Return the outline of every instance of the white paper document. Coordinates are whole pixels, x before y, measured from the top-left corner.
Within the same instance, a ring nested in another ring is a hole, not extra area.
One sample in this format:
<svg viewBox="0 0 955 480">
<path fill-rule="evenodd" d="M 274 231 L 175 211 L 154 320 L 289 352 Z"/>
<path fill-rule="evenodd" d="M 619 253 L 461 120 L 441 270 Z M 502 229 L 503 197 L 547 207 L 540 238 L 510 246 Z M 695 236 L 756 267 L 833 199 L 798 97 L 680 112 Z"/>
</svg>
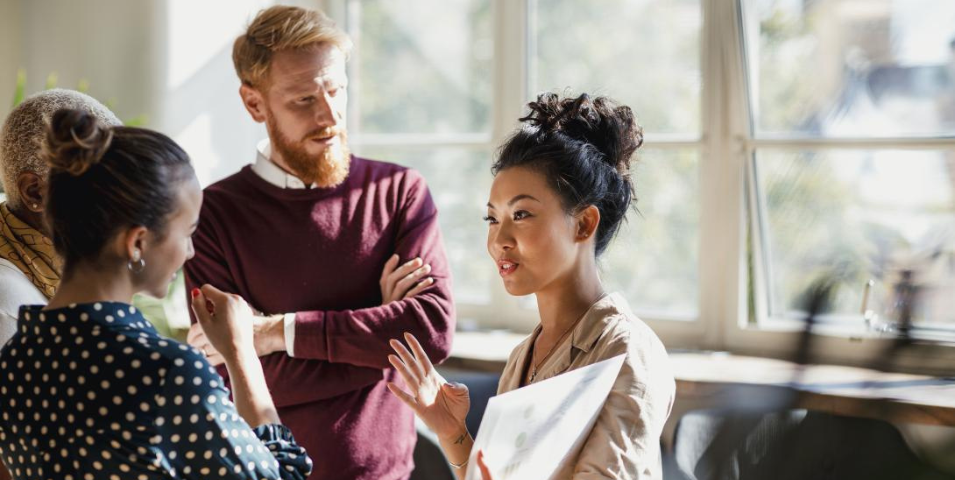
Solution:
<svg viewBox="0 0 955 480">
<path fill-rule="evenodd" d="M 543 480 L 552 478 L 564 462 L 574 460 L 568 456 L 575 453 L 587 438 L 623 364 L 625 354 L 568 372 L 535 384 L 493 397 L 489 400 L 470 459 L 466 480 L 481 480 L 481 475 L 476 463 L 476 453 L 482 449 L 493 480 Z"/>
</svg>

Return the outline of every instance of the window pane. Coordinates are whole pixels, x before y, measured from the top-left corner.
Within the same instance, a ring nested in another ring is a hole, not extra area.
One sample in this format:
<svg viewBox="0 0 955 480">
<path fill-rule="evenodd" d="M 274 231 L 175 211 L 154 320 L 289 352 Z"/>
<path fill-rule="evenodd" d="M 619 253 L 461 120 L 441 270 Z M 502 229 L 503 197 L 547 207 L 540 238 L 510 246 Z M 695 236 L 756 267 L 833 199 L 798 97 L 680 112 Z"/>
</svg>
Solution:
<svg viewBox="0 0 955 480">
<path fill-rule="evenodd" d="M 872 137 L 955 134 L 955 43 L 955 3 L 950 0 L 749 0 L 747 22 L 754 38 L 749 39 L 750 74 L 757 134 L 793 134 L 829 137 Z"/>
<path fill-rule="evenodd" d="M 833 312 L 845 315 L 844 319 L 862 325 L 861 310 L 865 282 L 871 279 L 875 282 L 868 306 L 884 320 L 896 321 L 898 312 L 893 311 L 894 290 L 904 270 L 917 271 L 915 281 L 922 286 L 922 301 L 917 320 L 930 323 L 955 322 L 955 221 L 955 152 L 937 151 L 841 150 L 837 151 L 780 151 L 766 150 L 757 152 L 756 163 L 760 194 L 767 216 L 764 228 L 769 265 L 771 314 L 775 316 L 795 315 L 802 307 L 804 294 L 812 282 L 824 275 L 834 275 L 840 285 Z"/>
<path fill-rule="evenodd" d="M 493 48 L 489 0 L 406 0 L 399 2 L 391 0 L 363 0 L 350 2 L 355 16 L 349 19 L 357 24 L 351 29 L 355 45 L 351 62 L 351 77 L 354 81 L 350 99 L 355 130 L 364 133 L 476 133 L 489 131 L 491 96 L 491 60 Z"/>
<path fill-rule="evenodd" d="M 448 258 L 452 268 L 454 293 L 456 302 L 467 304 L 490 304 L 491 282 L 496 280 L 497 268 L 488 255 L 486 247 L 487 227 L 483 220 L 492 178 L 490 171 L 492 153 L 482 150 L 405 148 L 360 147 L 360 156 L 392 162 L 413 168 L 421 173 L 426 180 L 439 212 L 439 221 Z"/>
<path fill-rule="evenodd" d="M 537 50 L 532 59 L 531 89 L 534 94 L 544 91 L 596 93 L 609 96 L 631 107 L 647 130 L 654 133 L 698 134 L 700 127 L 700 49 L 701 9 L 699 0 L 602 0 L 598 2 L 582 2 L 578 0 L 535 0 L 533 12 L 536 18 L 533 40 Z"/>
<path fill-rule="evenodd" d="M 600 261 L 603 279 L 608 289 L 619 291 L 627 298 L 635 312 L 647 318 L 657 317 L 695 319 L 698 307 L 698 254 L 699 193 L 698 170 L 699 156 L 696 150 L 648 150 L 643 152 L 633 171 L 639 215 L 632 213 Z"/>
</svg>

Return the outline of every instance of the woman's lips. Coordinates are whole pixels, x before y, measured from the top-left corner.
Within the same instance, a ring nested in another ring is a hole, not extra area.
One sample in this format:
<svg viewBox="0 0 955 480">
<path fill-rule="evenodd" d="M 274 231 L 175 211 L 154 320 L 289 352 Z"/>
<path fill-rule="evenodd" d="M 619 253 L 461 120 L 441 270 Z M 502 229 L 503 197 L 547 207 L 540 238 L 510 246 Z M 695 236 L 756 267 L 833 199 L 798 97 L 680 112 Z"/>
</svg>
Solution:
<svg viewBox="0 0 955 480">
<path fill-rule="evenodd" d="M 499 274 L 503 277 L 513 274 L 519 266 L 519 264 L 512 261 L 507 260 L 503 260 L 498 262 L 499 270 Z"/>
</svg>

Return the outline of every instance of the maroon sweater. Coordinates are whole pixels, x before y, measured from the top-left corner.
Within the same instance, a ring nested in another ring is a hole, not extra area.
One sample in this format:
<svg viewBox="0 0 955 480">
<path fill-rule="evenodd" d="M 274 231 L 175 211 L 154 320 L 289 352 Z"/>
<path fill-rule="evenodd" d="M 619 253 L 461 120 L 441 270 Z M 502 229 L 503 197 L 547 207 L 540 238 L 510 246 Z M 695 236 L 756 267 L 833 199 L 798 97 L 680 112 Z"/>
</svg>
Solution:
<svg viewBox="0 0 955 480">
<path fill-rule="evenodd" d="M 196 256 L 185 265 L 187 289 L 207 283 L 244 297 L 254 309 L 270 314 L 296 312 L 294 359 L 283 352 L 261 357 L 267 381 L 281 418 L 315 462 L 311 479 L 407 479 L 413 469 L 412 454 L 416 438 L 412 412 L 387 390 L 386 381 L 401 381 L 388 362 L 389 340 L 409 331 L 419 339 L 434 362 L 448 357 L 454 328 L 454 307 L 451 294 L 451 277 L 438 226 L 437 211 L 423 178 L 415 171 L 392 164 L 352 157 L 351 171 L 342 186 L 326 189 L 283 189 L 266 182 L 246 166 L 241 171 L 205 189 L 199 227 L 194 237 Z M 385 261 L 396 252 L 404 262 L 420 255 L 431 266 L 435 284 L 413 298 L 382 305 L 379 280 Z"/>
</svg>

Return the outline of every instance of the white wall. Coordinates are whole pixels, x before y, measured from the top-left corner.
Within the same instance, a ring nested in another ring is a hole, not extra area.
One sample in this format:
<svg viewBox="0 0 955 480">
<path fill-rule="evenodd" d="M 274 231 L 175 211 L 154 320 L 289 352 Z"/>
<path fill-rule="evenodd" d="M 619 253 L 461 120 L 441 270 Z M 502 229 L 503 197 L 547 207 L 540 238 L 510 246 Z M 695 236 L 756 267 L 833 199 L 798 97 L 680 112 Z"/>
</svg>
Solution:
<svg viewBox="0 0 955 480">
<path fill-rule="evenodd" d="M 254 159 L 254 145 L 265 136 L 265 129 L 251 120 L 243 108 L 238 95 L 239 82 L 231 65 L 231 44 L 258 10 L 276 3 L 295 4 L 313 8 L 323 6 L 320 0 L 285 1 L 265 0 L 83 0 L 0 0 L 0 117 L 9 113 L 18 67 L 25 68 L 28 76 L 27 95 L 42 90 L 49 74 L 56 72 L 59 87 L 76 88 L 82 80 L 88 82 L 89 94 L 109 105 L 125 121 L 145 114 L 147 127 L 166 133 L 182 145 L 192 158 L 201 182 L 206 185 L 236 171 Z"/>
</svg>

